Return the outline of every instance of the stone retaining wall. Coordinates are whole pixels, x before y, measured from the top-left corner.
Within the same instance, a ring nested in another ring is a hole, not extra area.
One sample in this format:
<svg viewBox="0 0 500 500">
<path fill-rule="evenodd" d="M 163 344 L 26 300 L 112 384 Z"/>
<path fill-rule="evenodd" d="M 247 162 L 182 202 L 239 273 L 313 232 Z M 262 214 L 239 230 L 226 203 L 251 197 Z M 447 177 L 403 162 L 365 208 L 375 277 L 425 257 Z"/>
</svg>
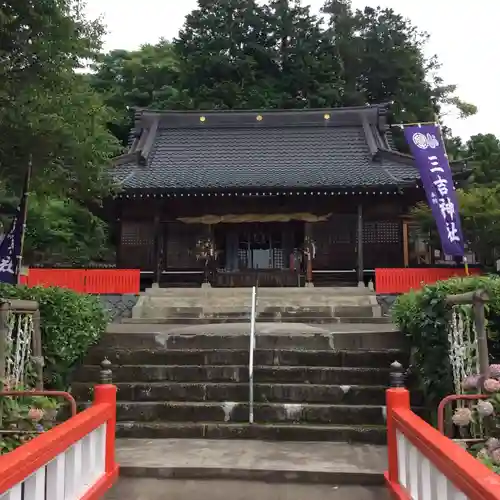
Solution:
<svg viewBox="0 0 500 500">
<path fill-rule="evenodd" d="M 99 296 L 104 306 L 110 313 L 112 322 L 120 322 L 121 319 L 126 318 L 132 318 L 132 309 L 138 301 L 139 295 L 129 294 L 108 294 Z"/>
</svg>

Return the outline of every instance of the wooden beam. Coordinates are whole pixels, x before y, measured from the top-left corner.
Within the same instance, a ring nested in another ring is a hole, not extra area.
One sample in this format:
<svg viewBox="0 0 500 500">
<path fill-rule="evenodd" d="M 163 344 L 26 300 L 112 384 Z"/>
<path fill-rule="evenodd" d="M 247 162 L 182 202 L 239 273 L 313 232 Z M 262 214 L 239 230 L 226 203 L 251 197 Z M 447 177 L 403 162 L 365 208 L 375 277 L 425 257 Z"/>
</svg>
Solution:
<svg viewBox="0 0 500 500">
<path fill-rule="evenodd" d="M 358 203 L 357 218 L 357 268 L 358 286 L 364 285 L 364 267 L 363 244 L 363 207 L 362 202 Z"/>
<path fill-rule="evenodd" d="M 409 267 L 409 233 L 408 222 L 407 220 L 403 220 L 402 231 L 403 229 L 403 251 L 404 267 Z"/>
<path fill-rule="evenodd" d="M 161 225 L 160 224 L 160 214 L 157 206 L 156 208 L 154 219 L 154 264 L 153 262 L 154 268 L 155 283 L 160 284 L 161 274 L 161 250 L 160 252 L 161 240 L 162 240 L 160 232 Z"/>
</svg>

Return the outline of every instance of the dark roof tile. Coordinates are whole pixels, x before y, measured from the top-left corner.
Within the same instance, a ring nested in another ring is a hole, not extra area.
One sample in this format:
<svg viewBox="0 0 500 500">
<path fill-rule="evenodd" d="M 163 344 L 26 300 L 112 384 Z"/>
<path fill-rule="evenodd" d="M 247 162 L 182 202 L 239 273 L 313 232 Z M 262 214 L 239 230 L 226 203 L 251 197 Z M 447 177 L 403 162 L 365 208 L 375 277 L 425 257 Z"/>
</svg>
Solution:
<svg viewBox="0 0 500 500">
<path fill-rule="evenodd" d="M 370 153 L 363 126 L 320 126 L 216 128 L 159 128 L 145 167 L 133 163 L 118 165 L 115 170 L 115 179 L 126 189 L 210 189 L 342 187 L 396 185 L 415 181 L 418 177 L 418 171 L 411 165 L 384 158 L 375 162 Z"/>
</svg>

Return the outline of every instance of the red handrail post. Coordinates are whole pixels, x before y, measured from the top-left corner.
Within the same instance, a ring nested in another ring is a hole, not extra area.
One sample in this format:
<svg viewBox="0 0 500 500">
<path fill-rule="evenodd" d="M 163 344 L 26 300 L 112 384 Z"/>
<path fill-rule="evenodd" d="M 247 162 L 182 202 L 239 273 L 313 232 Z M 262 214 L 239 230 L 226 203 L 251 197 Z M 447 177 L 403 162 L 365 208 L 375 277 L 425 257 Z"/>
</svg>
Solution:
<svg viewBox="0 0 500 500">
<path fill-rule="evenodd" d="M 397 387 L 387 389 L 386 394 L 387 416 L 387 437 L 388 459 L 388 471 L 387 478 L 390 483 L 395 484 L 399 484 L 398 467 L 397 438 L 396 431 L 397 431 L 393 414 L 394 409 L 410 409 L 410 394 L 408 390 L 404 388 Z"/>
<path fill-rule="evenodd" d="M 116 420 L 116 414 L 117 386 L 110 384 L 101 384 L 94 387 L 94 396 L 93 405 L 108 404 L 112 409 L 111 416 L 107 422 L 106 429 L 106 443 L 105 466 L 106 475 L 114 474 L 117 470 L 118 466 L 115 459 L 115 442 Z"/>
</svg>

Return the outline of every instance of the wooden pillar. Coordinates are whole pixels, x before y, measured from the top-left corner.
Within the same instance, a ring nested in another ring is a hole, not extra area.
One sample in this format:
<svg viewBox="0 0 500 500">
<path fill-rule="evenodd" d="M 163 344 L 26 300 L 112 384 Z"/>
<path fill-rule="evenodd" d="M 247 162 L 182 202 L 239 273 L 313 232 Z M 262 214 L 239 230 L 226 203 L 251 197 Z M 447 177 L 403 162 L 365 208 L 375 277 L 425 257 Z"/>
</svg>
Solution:
<svg viewBox="0 0 500 500">
<path fill-rule="evenodd" d="M 122 239 L 123 217 L 123 199 L 119 199 L 116 201 L 115 210 L 116 224 L 115 228 L 116 246 L 116 264 L 117 268 L 122 267 Z"/>
<path fill-rule="evenodd" d="M 407 220 L 403 220 L 402 230 L 403 232 L 403 253 L 404 267 L 409 267 L 409 233 L 408 222 Z"/>
<path fill-rule="evenodd" d="M 154 283 L 159 286 L 161 278 L 161 244 L 162 240 L 161 235 L 160 214 L 157 206 L 155 210 L 154 225 L 154 238 L 153 261 Z"/>
<path fill-rule="evenodd" d="M 363 244 L 363 207 L 361 202 L 358 203 L 357 218 L 357 271 L 358 287 L 365 287 L 364 280 L 364 267 Z"/>
<path fill-rule="evenodd" d="M 305 251 L 306 265 L 306 280 L 305 287 L 313 287 L 313 267 L 312 263 L 313 255 L 313 247 L 312 230 L 311 223 L 306 222 L 304 231 L 305 237 L 305 245 L 306 253 Z"/>
</svg>

